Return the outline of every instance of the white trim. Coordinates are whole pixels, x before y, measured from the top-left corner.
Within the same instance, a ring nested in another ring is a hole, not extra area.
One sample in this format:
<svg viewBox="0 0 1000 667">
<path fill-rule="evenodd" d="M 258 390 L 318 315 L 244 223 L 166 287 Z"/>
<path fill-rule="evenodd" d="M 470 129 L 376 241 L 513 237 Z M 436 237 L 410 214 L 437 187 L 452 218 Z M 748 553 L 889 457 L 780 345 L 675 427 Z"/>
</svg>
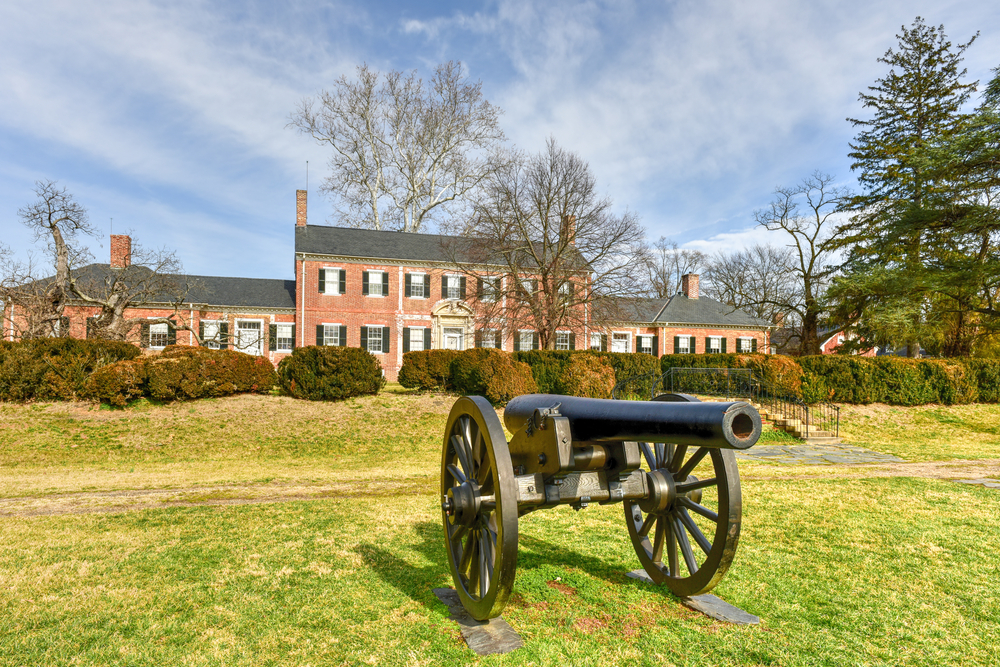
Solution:
<svg viewBox="0 0 1000 667">
<path fill-rule="evenodd" d="M 319 269 L 325 272 L 329 270 L 338 271 L 337 281 L 332 281 L 328 280 L 328 276 L 324 273 L 324 281 L 325 285 L 322 294 L 330 296 L 343 296 L 339 291 L 339 271 L 345 270 L 339 266 L 324 266 Z M 329 287 L 331 283 L 335 285 L 335 291 L 330 292 Z"/>
<path fill-rule="evenodd" d="M 239 347 L 238 343 L 240 339 L 239 332 L 241 322 L 255 322 L 260 324 L 260 335 L 257 342 L 258 352 L 255 356 L 264 356 L 265 350 L 263 349 L 264 337 L 263 329 L 266 321 L 262 319 L 238 317 L 237 316 L 233 318 L 233 325 L 235 336 L 233 340 L 235 344 L 230 345 L 231 348 L 248 354 L 252 354 L 244 350 Z"/>
<path fill-rule="evenodd" d="M 608 343 L 608 352 L 613 352 L 614 348 L 615 334 L 621 334 L 627 336 L 626 353 L 632 352 L 633 344 L 633 333 L 629 331 L 617 331 L 611 330 Z"/>
</svg>

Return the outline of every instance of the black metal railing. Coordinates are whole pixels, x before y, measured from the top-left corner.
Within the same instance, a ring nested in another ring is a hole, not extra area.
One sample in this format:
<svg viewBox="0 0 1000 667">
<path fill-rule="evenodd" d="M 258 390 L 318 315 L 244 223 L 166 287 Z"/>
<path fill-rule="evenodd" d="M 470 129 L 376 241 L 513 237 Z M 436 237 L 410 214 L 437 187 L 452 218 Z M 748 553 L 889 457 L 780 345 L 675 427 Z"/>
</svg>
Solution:
<svg viewBox="0 0 1000 667">
<path fill-rule="evenodd" d="M 612 398 L 630 400 L 649 400 L 662 393 L 683 393 L 697 396 L 718 397 L 727 400 L 745 400 L 752 403 L 774 420 L 784 420 L 785 424 L 807 436 L 823 432 L 839 437 L 839 406 L 826 402 L 807 403 L 787 390 L 773 385 L 753 376 L 752 369 L 710 368 L 672 368 L 660 375 L 649 373 L 631 377 L 617 384 L 612 393 Z"/>
</svg>

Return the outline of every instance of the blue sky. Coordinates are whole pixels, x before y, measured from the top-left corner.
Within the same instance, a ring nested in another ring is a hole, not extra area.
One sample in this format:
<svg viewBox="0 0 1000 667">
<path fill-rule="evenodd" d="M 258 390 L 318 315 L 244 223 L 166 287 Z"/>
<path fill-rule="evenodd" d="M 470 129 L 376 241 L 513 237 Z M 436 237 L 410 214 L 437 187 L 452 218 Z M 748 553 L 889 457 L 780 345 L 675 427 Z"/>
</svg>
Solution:
<svg viewBox="0 0 1000 667">
<path fill-rule="evenodd" d="M 846 146 L 855 133 L 845 118 L 862 114 L 857 95 L 886 71 L 875 59 L 896 43 L 895 34 L 920 14 L 958 43 L 981 31 L 965 60 L 970 79 L 985 83 L 1000 62 L 1000 2 L 968 1 L 573 2 L 223 2 L 123 0 L 3 0 L 0 9 L 0 240 L 22 254 L 32 247 L 30 235 L 17 221 L 16 210 L 32 201 L 35 179 L 56 179 L 76 196 L 105 237 L 91 241 L 93 255 L 106 262 L 111 218 L 116 234 L 129 232 L 144 245 L 176 249 L 187 273 L 291 279 L 293 271 L 294 190 L 305 187 L 305 162 L 310 164 L 310 223 L 326 223 L 332 208 L 314 189 L 326 172 L 327 151 L 285 126 L 295 105 L 364 62 L 377 69 L 416 69 L 426 76 L 439 61 L 460 60 L 504 114 L 501 124 L 513 144 L 528 151 L 540 150 L 549 136 L 588 160 L 605 194 L 639 214 L 652 240 L 664 235 L 686 246 L 715 252 L 762 240 L 784 241 L 753 226 L 753 211 L 768 203 L 775 185 L 791 185 L 818 168 L 853 186 Z"/>
</svg>

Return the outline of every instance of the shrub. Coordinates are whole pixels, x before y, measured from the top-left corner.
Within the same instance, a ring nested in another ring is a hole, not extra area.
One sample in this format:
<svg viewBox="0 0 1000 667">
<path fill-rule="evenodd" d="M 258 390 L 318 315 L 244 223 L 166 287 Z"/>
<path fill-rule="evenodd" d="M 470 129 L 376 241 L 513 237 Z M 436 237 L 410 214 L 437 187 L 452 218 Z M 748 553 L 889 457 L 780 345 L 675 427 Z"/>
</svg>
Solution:
<svg viewBox="0 0 1000 667">
<path fill-rule="evenodd" d="M 133 359 L 141 355 L 141 350 L 128 342 L 100 340 L 82 340 L 70 338 L 46 338 L 28 340 L 14 343 L 6 341 L 0 349 L 0 400 L 22 401 L 36 399 L 55 399 L 70 400 L 83 395 L 88 378 L 96 370 L 118 361 Z"/>
<path fill-rule="evenodd" d="M 604 359 L 590 355 L 573 355 L 567 366 L 562 381 L 563 392 L 567 395 L 596 398 L 610 398 L 615 385 L 615 372 L 611 365 Z"/>
<path fill-rule="evenodd" d="M 536 393 L 538 389 L 529 366 L 525 363 L 517 361 L 501 350 L 480 348 L 459 352 L 451 364 L 451 373 L 453 385 L 456 392 L 466 395 L 481 395 L 494 405 L 504 405 L 514 397 L 525 394 Z"/>
<path fill-rule="evenodd" d="M 578 353 L 570 351 L 540 350 L 512 352 L 512 359 L 519 362 L 526 363 L 530 368 L 539 393 L 563 394 L 567 393 L 563 383 L 566 372 L 571 359 Z"/>
<path fill-rule="evenodd" d="M 1000 402 L 1000 360 L 986 359 L 972 359 L 964 361 L 964 365 L 969 376 L 969 382 L 977 389 L 975 401 L 983 402 Z"/>
<path fill-rule="evenodd" d="M 144 358 L 134 360 L 120 361 L 103 367 L 97 370 L 89 377 L 83 393 L 85 397 L 120 407 L 126 405 L 128 401 L 141 397 L 145 394 L 146 364 Z"/>
<path fill-rule="evenodd" d="M 291 355 L 281 361 L 278 368 L 278 380 L 283 390 L 293 397 L 311 400 L 340 400 L 355 396 L 377 394 L 385 384 L 380 363 L 376 357 L 366 350 L 358 348 L 327 346 L 309 346 L 294 349 Z"/>
<path fill-rule="evenodd" d="M 147 396 L 161 400 L 183 400 L 230 395 L 238 393 L 266 393 L 275 385 L 276 377 L 273 366 L 266 358 L 257 357 L 234 350 L 213 350 L 205 347 L 176 346 L 166 347 L 158 356 L 147 358 Z"/>
<path fill-rule="evenodd" d="M 426 350 L 409 352 L 403 354 L 403 364 L 398 374 L 398 381 L 403 387 L 427 390 L 436 388 L 447 389 L 450 383 L 450 366 L 458 352 L 453 350 Z"/>
<path fill-rule="evenodd" d="M 783 355 L 747 354 L 728 353 L 724 354 L 682 354 L 664 355 L 660 360 L 660 368 L 665 373 L 671 368 L 750 368 L 755 379 L 762 380 L 773 387 L 794 396 L 800 396 L 803 391 L 803 369 L 793 358 Z"/>
</svg>

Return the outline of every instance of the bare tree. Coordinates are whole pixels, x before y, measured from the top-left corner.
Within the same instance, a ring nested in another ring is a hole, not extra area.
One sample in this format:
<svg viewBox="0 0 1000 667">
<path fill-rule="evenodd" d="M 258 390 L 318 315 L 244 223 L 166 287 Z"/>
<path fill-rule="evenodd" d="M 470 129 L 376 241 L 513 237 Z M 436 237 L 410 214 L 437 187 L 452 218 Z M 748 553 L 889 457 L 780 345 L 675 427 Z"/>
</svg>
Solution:
<svg viewBox="0 0 1000 667">
<path fill-rule="evenodd" d="M 489 179 L 475 201 L 472 221 L 449 245 L 455 261 L 476 267 L 469 275 L 483 281 L 481 324 L 488 326 L 531 327 L 538 335 L 540 348 L 555 349 L 557 330 L 582 328 L 585 323 L 611 316 L 617 297 L 636 295 L 642 287 L 643 265 L 633 259 L 642 247 L 644 231 L 634 213 L 614 214 L 610 198 L 600 196 L 588 163 L 576 154 L 563 149 L 551 138 L 542 152 L 532 156 L 516 154 Z M 492 276 L 482 279 L 483 270 Z"/>
<path fill-rule="evenodd" d="M 718 252 L 709 261 L 703 285 L 706 295 L 756 317 L 773 322 L 782 322 L 794 309 L 788 305 L 798 301 L 793 265 L 794 259 L 790 249 L 764 245 L 757 245 L 730 253 Z"/>
<path fill-rule="evenodd" d="M 461 62 L 440 64 L 426 86 L 415 71 L 405 74 L 395 70 L 383 75 L 363 65 L 358 67 L 356 80 L 338 79 L 331 90 L 323 90 L 316 100 L 305 98 L 291 116 L 289 125 L 332 147 L 331 175 L 325 179 L 322 189 L 335 197 L 342 223 L 352 226 L 418 232 L 437 214 L 445 212 L 492 173 L 504 135 L 498 124 L 501 111 L 483 98 L 480 82 L 469 82 L 463 75 Z"/>
<path fill-rule="evenodd" d="M 786 310 L 796 312 L 798 323 L 799 352 L 806 355 L 819 354 L 821 342 L 818 335 L 820 321 L 826 309 L 823 297 L 835 268 L 827 264 L 836 241 L 829 233 L 830 220 L 852 195 L 847 188 L 833 186 L 833 176 L 817 171 L 793 188 L 776 187 L 774 198 L 767 209 L 755 211 L 755 219 L 758 224 L 772 231 L 782 230 L 791 237 L 790 248 L 793 254 L 792 272 L 798 281 L 797 289 L 792 292 L 794 299 L 783 305 Z"/>
<path fill-rule="evenodd" d="M 645 262 L 648 275 L 649 293 L 657 298 L 668 298 L 681 290 L 681 277 L 686 274 L 693 273 L 699 273 L 706 264 L 708 258 L 706 254 L 700 251 L 691 249 L 682 249 L 673 241 L 661 236 L 645 254 Z"/>
</svg>

